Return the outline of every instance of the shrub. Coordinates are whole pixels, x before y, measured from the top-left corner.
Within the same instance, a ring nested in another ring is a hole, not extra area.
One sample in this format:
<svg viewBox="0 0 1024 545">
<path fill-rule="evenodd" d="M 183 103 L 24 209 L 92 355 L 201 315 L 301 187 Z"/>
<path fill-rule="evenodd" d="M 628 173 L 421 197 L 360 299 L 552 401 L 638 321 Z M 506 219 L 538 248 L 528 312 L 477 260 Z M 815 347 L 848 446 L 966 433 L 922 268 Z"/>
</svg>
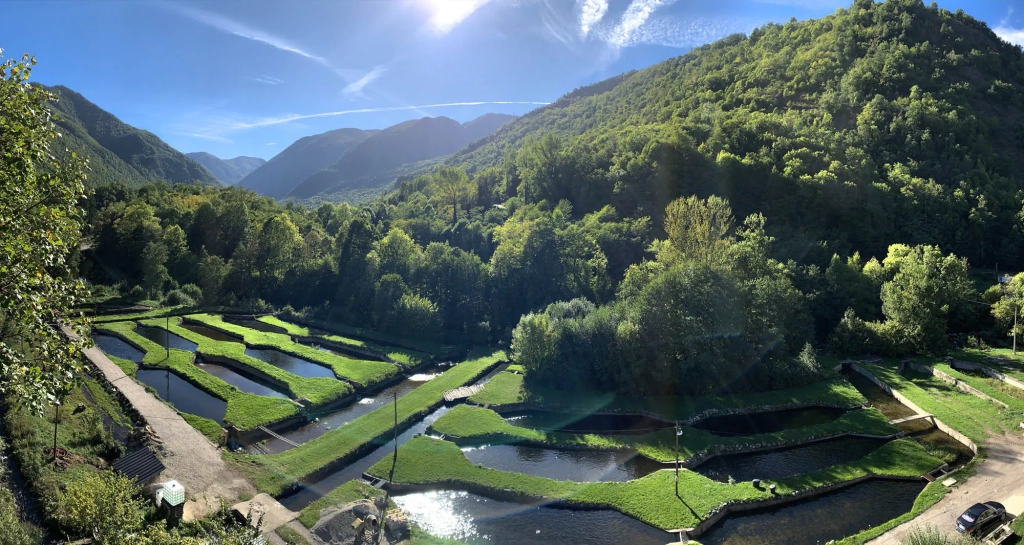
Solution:
<svg viewBox="0 0 1024 545">
<path fill-rule="evenodd" d="M 197 302 L 182 290 L 170 290 L 164 298 L 164 304 L 168 306 L 177 306 L 181 305 L 188 306 L 194 306 Z"/>
<path fill-rule="evenodd" d="M 118 543 L 142 528 L 145 514 L 145 502 L 137 497 L 139 490 L 132 481 L 112 471 L 84 471 L 77 474 L 67 473 L 68 479 L 63 491 L 56 498 L 49 500 L 56 503 L 49 510 L 68 536 L 91 537 L 100 543 Z"/>
<path fill-rule="evenodd" d="M 145 295 L 143 288 L 138 285 L 134 285 L 128 293 L 129 297 L 136 299 L 140 299 Z"/>
<path fill-rule="evenodd" d="M 981 543 L 967 536 L 950 533 L 943 533 L 931 525 L 925 527 L 913 530 L 903 541 L 903 545 L 976 545 Z"/>
<path fill-rule="evenodd" d="M 195 284 L 186 284 L 181 287 L 180 291 L 189 297 L 196 302 L 200 302 L 203 298 L 203 294 L 201 288 Z"/>
</svg>

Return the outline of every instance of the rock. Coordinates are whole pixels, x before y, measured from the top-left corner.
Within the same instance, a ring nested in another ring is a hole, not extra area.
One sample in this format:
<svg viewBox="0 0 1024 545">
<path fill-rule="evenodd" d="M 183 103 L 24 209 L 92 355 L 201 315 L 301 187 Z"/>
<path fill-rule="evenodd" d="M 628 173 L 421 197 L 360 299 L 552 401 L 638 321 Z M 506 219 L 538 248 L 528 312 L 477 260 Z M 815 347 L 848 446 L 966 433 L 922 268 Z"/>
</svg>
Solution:
<svg viewBox="0 0 1024 545">
<path fill-rule="evenodd" d="M 387 511 L 386 520 L 386 526 L 389 536 L 395 541 L 400 541 L 410 537 L 410 527 L 407 515 L 401 509 L 394 509 Z"/>
<path fill-rule="evenodd" d="M 355 501 L 340 507 L 323 509 L 320 513 L 320 518 L 310 531 L 327 545 L 368 545 L 375 542 L 374 537 L 379 533 L 379 522 L 382 518 L 381 510 L 374 504 L 383 497 L 373 501 L 366 499 Z"/>
</svg>

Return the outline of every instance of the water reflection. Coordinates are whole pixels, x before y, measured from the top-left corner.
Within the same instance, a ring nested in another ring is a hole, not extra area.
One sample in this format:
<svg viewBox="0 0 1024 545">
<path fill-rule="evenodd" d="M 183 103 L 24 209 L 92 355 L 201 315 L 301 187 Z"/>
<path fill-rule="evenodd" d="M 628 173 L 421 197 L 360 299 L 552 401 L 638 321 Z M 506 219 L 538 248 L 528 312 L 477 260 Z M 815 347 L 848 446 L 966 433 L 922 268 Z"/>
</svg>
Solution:
<svg viewBox="0 0 1024 545">
<path fill-rule="evenodd" d="M 643 416 L 635 415 L 589 415 L 553 412 L 539 411 L 532 411 L 507 417 L 507 421 L 513 425 L 549 431 L 559 431 L 569 433 L 590 433 L 620 435 L 628 435 L 645 434 L 661 429 L 673 427 L 672 423 Z"/>
<path fill-rule="evenodd" d="M 92 337 L 95 345 L 105 353 L 109 355 L 135 362 L 142 362 L 145 353 L 119 338 L 111 335 L 99 334 L 94 333 Z"/>
<path fill-rule="evenodd" d="M 328 367 L 275 350 L 247 348 L 245 354 L 256 359 L 266 362 L 285 371 L 302 377 L 311 378 L 322 377 L 331 378 L 335 378 L 334 372 Z"/>
<path fill-rule="evenodd" d="M 832 422 L 847 411 L 843 409 L 825 408 L 803 408 L 741 415 L 718 416 L 705 419 L 692 426 L 704 430 L 716 435 L 728 436 L 770 433 Z"/>
<path fill-rule="evenodd" d="M 877 409 L 886 417 L 891 420 L 905 418 L 916 414 L 913 410 L 900 402 L 869 379 L 857 372 L 844 368 L 843 373 L 847 379 L 868 401 L 871 406 Z"/>
<path fill-rule="evenodd" d="M 580 482 L 615 481 L 626 481 L 642 477 L 654 471 L 671 467 L 651 460 L 634 452 L 621 451 L 573 450 L 562 450 L 524 446 L 502 445 L 491 445 L 477 448 L 464 449 L 464 453 L 471 462 L 499 470 L 521 473 L 559 480 L 568 480 Z"/>
<path fill-rule="evenodd" d="M 748 481 L 756 478 L 764 480 L 777 479 L 809 472 L 861 459 L 886 443 L 886 440 L 854 437 L 844 437 L 800 446 L 763 452 L 717 456 L 695 468 L 694 471 L 717 481 L 726 482 L 731 477 L 737 481 Z"/>
<path fill-rule="evenodd" d="M 924 481 L 896 481 L 875 479 L 868 481 L 822 496 L 764 511 L 731 515 L 698 538 L 703 545 L 762 545 L 766 544 L 815 545 L 842 538 L 881 524 L 910 511 L 917 497 L 925 485 Z"/>
<path fill-rule="evenodd" d="M 156 390 L 159 397 L 169 402 L 179 411 L 204 417 L 222 424 L 226 409 L 227 401 L 214 397 L 185 380 L 174 373 L 163 370 L 140 369 L 135 376 L 138 380 Z"/>
<path fill-rule="evenodd" d="M 504 502 L 460 491 L 441 490 L 397 496 L 393 500 L 408 514 L 409 518 L 430 534 L 445 538 L 456 539 L 471 545 L 493 544 L 497 545 L 585 543 L 591 545 L 662 545 L 674 539 L 672 535 L 611 510 L 574 511 Z"/>
<path fill-rule="evenodd" d="M 242 339 L 203 325 L 187 322 L 182 322 L 181 327 L 214 340 L 226 342 L 243 343 Z"/>
<path fill-rule="evenodd" d="M 289 397 L 286 393 L 281 391 L 276 387 L 272 385 L 246 376 L 229 367 L 215 363 L 203 362 L 197 362 L 197 366 L 204 371 L 245 392 L 257 395 L 272 397 L 285 398 Z"/>
<path fill-rule="evenodd" d="M 167 347 L 191 352 L 195 352 L 198 346 L 197 344 L 187 340 L 164 329 L 159 327 L 152 327 L 140 325 L 136 327 L 136 332 L 140 335 L 158 344 L 162 347 Z"/>
</svg>

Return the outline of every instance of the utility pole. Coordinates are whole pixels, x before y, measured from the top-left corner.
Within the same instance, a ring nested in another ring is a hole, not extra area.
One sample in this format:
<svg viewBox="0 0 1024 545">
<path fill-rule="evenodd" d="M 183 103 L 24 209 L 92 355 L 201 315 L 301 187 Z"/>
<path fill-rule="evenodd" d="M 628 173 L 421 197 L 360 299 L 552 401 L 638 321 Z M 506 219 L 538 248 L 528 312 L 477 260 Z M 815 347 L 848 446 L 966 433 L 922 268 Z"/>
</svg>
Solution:
<svg viewBox="0 0 1024 545">
<path fill-rule="evenodd" d="M 678 497 L 679 471 L 679 438 L 682 433 L 682 428 L 677 420 L 675 427 L 675 490 Z"/>
<path fill-rule="evenodd" d="M 1015 297 L 1014 300 L 1014 308 L 1015 312 L 1014 315 L 1013 338 L 1013 343 L 1012 354 L 1016 355 L 1017 351 L 1016 348 L 1017 332 L 1017 322 L 1019 311 L 1019 306 Z"/>
<path fill-rule="evenodd" d="M 54 429 L 53 452 L 54 462 L 57 458 L 57 430 L 59 419 L 59 413 L 61 402 L 57 399 L 54 400 L 55 411 L 54 424 Z"/>
<path fill-rule="evenodd" d="M 169 359 L 169 334 L 170 336 L 169 327 L 169 314 L 165 318 L 165 358 Z"/>
<path fill-rule="evenodd" d="M 398 433 L 398 422 L 397 399 L 397 391 L 393 392 L 394 400 L 393 404 L 394 406 L 394 458 L 396 464 L 397 462 L 397 451 L 398 443 L 397 445 Z"/>
</svg>

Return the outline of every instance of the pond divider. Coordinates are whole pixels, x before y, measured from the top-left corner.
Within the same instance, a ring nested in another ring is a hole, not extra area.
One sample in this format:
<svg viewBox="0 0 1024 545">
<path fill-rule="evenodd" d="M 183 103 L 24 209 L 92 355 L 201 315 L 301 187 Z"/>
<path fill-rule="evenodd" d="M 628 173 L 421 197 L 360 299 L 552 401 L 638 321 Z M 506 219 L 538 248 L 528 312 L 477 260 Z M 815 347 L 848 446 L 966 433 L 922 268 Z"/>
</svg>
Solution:
<svg viewBox="0 0 1024 545">
<path fill-rule="evenodd" d="M 933 367 L 922 365 L 907 361 L 900 364 L 920 373 L 929 374 L 952 385 L 965 392 L 1008 409 L 1009 405 L 1001 401 L 997 400 L 975 388 Z"/>
<path fill-rule="evenodd" d="M 931 414 L 919 407 L 899 392 L 873 375 L 868 371 L 853 362 L 845 362 L 844 364 L 854 371 L 863 376 L 919 415 L 926 415 Z M 969 448 L 976 456 L 978 452 L 978 446 L 971 440 L 960 432 L 949 426 L 937 418 L 931 417 L 936 426 L 941 431 L 952 437 Z"/>
<path fill-rule="evenodd" d="M 386 355 L 379 352 L 329 340 L 321 337 L 290 335 L 294 342 L 307 345 L 313 345 L 321 347 L 353 357 L 361 359 L 367 359 L 392 363 L 397 363 Z"/>
<path fill-rule="evenodd" d="M 258 379 L 268 383 L 293 396 L 294 394 L 287 383 L 260 370 L 227 357 L 208 354 L 197 351 L 193 353 L 193 364 L 195 364 L 197 355 L 201 357 L 204 362 L 216 364 L 233 369 L 243 376 L 247 375 Z M 299 397 L 293 399 L 289 396 L 289 400 L 302 407 L 308 407 L 310 404 L 309 400 Z"/>
<path fill-rule="evenodd" d="M 974 371 L 980 371 L 992 378 L 996 379 L 1016 388 L 1024 390 L 1024 383 L 1012 377 L 1010 377 L 988 366 L 978 363 L 955 359 L 951 359 L 949 362 L 950 367 L 957 370 Z"/>
</svg>

